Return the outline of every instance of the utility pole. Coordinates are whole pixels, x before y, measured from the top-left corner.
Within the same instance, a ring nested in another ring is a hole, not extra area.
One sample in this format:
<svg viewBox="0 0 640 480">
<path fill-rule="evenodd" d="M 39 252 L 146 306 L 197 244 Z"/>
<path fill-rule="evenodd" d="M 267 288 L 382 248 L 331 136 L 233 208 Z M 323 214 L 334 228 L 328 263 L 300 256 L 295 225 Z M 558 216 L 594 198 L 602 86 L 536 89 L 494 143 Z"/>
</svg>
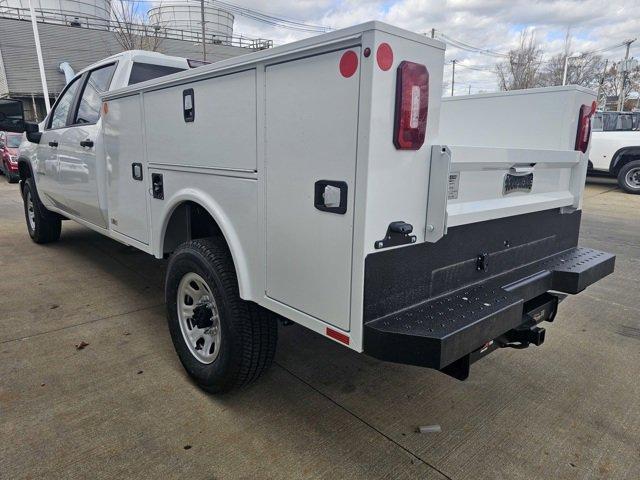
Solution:
<svg viewBox="0 0 640 480">
<path fill-rule="evenodd" d="M 626 50 L 624 62 L 622 63 L 621 74 L 621 85 L 618 103 L 618 111 L 623 111 L 624 107 L 624 100 L 625 94 L 624 89 L 625 89 L 628 67 L 628 63 L 630 48 L 631 44 L 636 41 L 635 37 L 634 39 L 627 40 L 624 42 L 626 45 Z"/>
<path fill-rule="evenodd" d="M 608 59 L 606 59 L 605 62 L 604 69 L 598 87 L 596 101 L 599 106 L 600 103 L 600 98 L 606 76 L 607 69 L 608 63 Z M 604 110 L 606 106 L 606 95 L 605 93 L 604 103 L 603 101 L 602 109 Z"/>
<path fill-rule="evenodd" d="M 202 37 L 203 57 L 203 61 L 206 61 L 206 53 L 205 32 L 205 7 L 204 0 L 201 0 L 201 29 Z"/>
<path fill-rule="evenodd" d="M 43 93 L 47 114 L 48 114 L 51 108 L 50 103 L 49 95 L 46 78 L 44 67 L 42 54 L 38 30 L 35 12 L 33 8 L 31 0 L 29 0 L 29 7 L 36 49 L 38 63 L 43 91 Z"/>
<path fill-rule="evenodd" d="M 455 95 L 454 94 L 455 75 L 455 71 L 456 59 L 452 60 L 452 73 L 451 92 L 451 96 Z"/>
</svg>

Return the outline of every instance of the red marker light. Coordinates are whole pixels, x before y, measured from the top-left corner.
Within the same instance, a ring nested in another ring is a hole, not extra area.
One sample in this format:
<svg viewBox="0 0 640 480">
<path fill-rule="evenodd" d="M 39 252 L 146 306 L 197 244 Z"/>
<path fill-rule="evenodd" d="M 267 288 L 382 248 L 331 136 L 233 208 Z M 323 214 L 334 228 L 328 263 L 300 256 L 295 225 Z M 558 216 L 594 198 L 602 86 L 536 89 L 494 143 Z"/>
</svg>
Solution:
<svg viewBox="0 0 640 480">
<path fill-rule="evenodd" d="M 383 71 L 388 71 L 391 67 L 393 63 L 393 52 L 391 46 L 387 43 L 381 43 L 378 47 L 376 54 L 376 57 L 378 65 Z"/>
<path fill-rule="evenodd" d="M 343 77 L 348 78 L 352 76 L 356 72 L 358 65 L 358 56 L 354 51 L 350 50 L 345 52 L 342 56 L 340 60 L 339 67 L 340 72 Z"/>
</svg>

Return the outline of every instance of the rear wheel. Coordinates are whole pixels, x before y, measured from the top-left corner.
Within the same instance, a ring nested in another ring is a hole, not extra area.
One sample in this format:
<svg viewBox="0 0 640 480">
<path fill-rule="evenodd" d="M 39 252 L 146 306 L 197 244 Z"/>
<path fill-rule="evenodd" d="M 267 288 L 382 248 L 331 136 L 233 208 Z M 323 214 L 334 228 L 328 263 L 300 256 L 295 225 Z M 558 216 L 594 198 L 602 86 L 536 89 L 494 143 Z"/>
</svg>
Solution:
<svg viewBox="0 0 640 480">
<path fill-rule="evenodd" d="M 257 379 L 272 363 L 277 343 L 277 323 L 275 315 L 250 302 L 243 301 L 239 296 L 239 290 L 234 266 L 226 244 L 220 239 L 200 239 L 186 242 L 176 250 L 170 259 L 166 274 L 165 293 L 170 334 L 181 362 L 188 373 L 202 389 L 212 393 L 223 393 L 248 384 Z"/>
<path fill-rule="evenodd" d="M 23 194 L 23 198 L 26 222 L 29 234 L 33 241 L 40 244 L 55 242 L 59 239 L 61 231 L 61 218 L 56 214 L 48 211 L 41 203 L 37 195 L 33 179 L 29 178 L 24 182 Z"/>
<path fill-rule="evenodd" d="M 618 185 L 624 190 L 629 193 L 636 194 L 640 194 L 640 160 L 636 160 L 627 163 L 621 168 L 618 174 Z"/>
</svg>

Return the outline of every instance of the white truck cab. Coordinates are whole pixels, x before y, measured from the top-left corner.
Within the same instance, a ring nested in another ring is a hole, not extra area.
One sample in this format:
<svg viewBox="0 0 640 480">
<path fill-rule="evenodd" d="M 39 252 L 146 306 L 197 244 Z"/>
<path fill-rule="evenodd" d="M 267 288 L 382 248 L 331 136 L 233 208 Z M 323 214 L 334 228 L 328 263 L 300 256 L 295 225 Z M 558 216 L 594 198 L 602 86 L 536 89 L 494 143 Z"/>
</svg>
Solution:
<svg viewBox="0 0 640 480">
<path fill-rule="evenodd" d="M 23 143 L 22 155 L 30 158 L 33 170 L 38 179 L 38 193 L 44 206 L 60 208 L 93 225 L 107 229 L 107 220 L 103 209 L 105 193 L 99 180 L 104 178 L 105 163 L 95 160 L 103 155 L 101 105 L 100 95 L 106 91 L 121 88 L 151 79 L 189 69 L 188 61 L 184 58 L 168 56 L 154 52 L 136 51 L 127 51 L 107 58 L 80 71 L 66 86 L 58 98 L 49 114 L 41 125 L 41 137 L 39 143 Z"/>
<path fill-rule="evenodd" d="M 640 112 L 596 112 L 592 121 L 592 135 L 589 159 L 589 173 L 593 175 L 609 175 L 617 178 L 619 186 L 628 193 L 640 194 Z"/>
<path fill-rule="evenodd" d="M 160 258 L 169 258 L 164 288 L 169 330 L 181 363 L 200 386 L 209 392 L 224 392 L 253 381 L 272 363 L 277 339 L 277 320 L 298 323 L 348 348 L 385 360 L 436 369 L 464 380 L 473 362 L 498 348 L 541 345 L 546 332 L 538 324 L 554 319 L 562 294 L 575 294 L 613 271 L 615 256 L 577 246 L 589 142 L 589 122 L 595 93 L 577 86 L 441 101 L 444 43 L 378 22 L 371 22 L 283 46 L 230 59 L 131 85 L 120 61 L 108 60 L 90 68 L 63 93 L 41 130 L 22 122 L 20 104 L 0 101 L 0 122 L 26 131 L 33 144 L 22 149 L 19 161 L 28 232 L 36 243 L 59 240 L 62 219 L 73 219 L 105 235 Z"/>
</svg>

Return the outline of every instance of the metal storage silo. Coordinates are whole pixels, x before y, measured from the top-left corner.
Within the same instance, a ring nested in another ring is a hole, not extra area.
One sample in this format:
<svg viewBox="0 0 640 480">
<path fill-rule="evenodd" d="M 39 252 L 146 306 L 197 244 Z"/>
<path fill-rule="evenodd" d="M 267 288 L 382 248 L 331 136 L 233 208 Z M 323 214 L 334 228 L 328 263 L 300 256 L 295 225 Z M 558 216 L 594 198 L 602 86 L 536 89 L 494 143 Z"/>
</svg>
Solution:
<svg viewBox="0 0 640 480">
<path fill-rule="evenodd" d="M 178 0 L 170 0 L 157 7 L 149 9 L 148 14 L 150 24 L 168 30 L 180 30 L 192 33 L 195 39 L 202 35 L 202 9 L 201 2 L 197 0 L 182 1 Z M 205 2 L 204 10 L 205 34 L 207 41 L 224 40 L 233 36 L 234 15 L 220 7 L 214 2 Z"/>
<path fill-rule="evenodd" d="M 111 0 L 31 0 L 37 17 L 46 18 L 47 23 L 57 23 L 74 26 L 83 26 L 95 28 L 108 28 L 111 15 Z M 0 0 L 0 12 L 11 17 L 20 18 L 29 17 L 29 0 Z"/>
</svg>

